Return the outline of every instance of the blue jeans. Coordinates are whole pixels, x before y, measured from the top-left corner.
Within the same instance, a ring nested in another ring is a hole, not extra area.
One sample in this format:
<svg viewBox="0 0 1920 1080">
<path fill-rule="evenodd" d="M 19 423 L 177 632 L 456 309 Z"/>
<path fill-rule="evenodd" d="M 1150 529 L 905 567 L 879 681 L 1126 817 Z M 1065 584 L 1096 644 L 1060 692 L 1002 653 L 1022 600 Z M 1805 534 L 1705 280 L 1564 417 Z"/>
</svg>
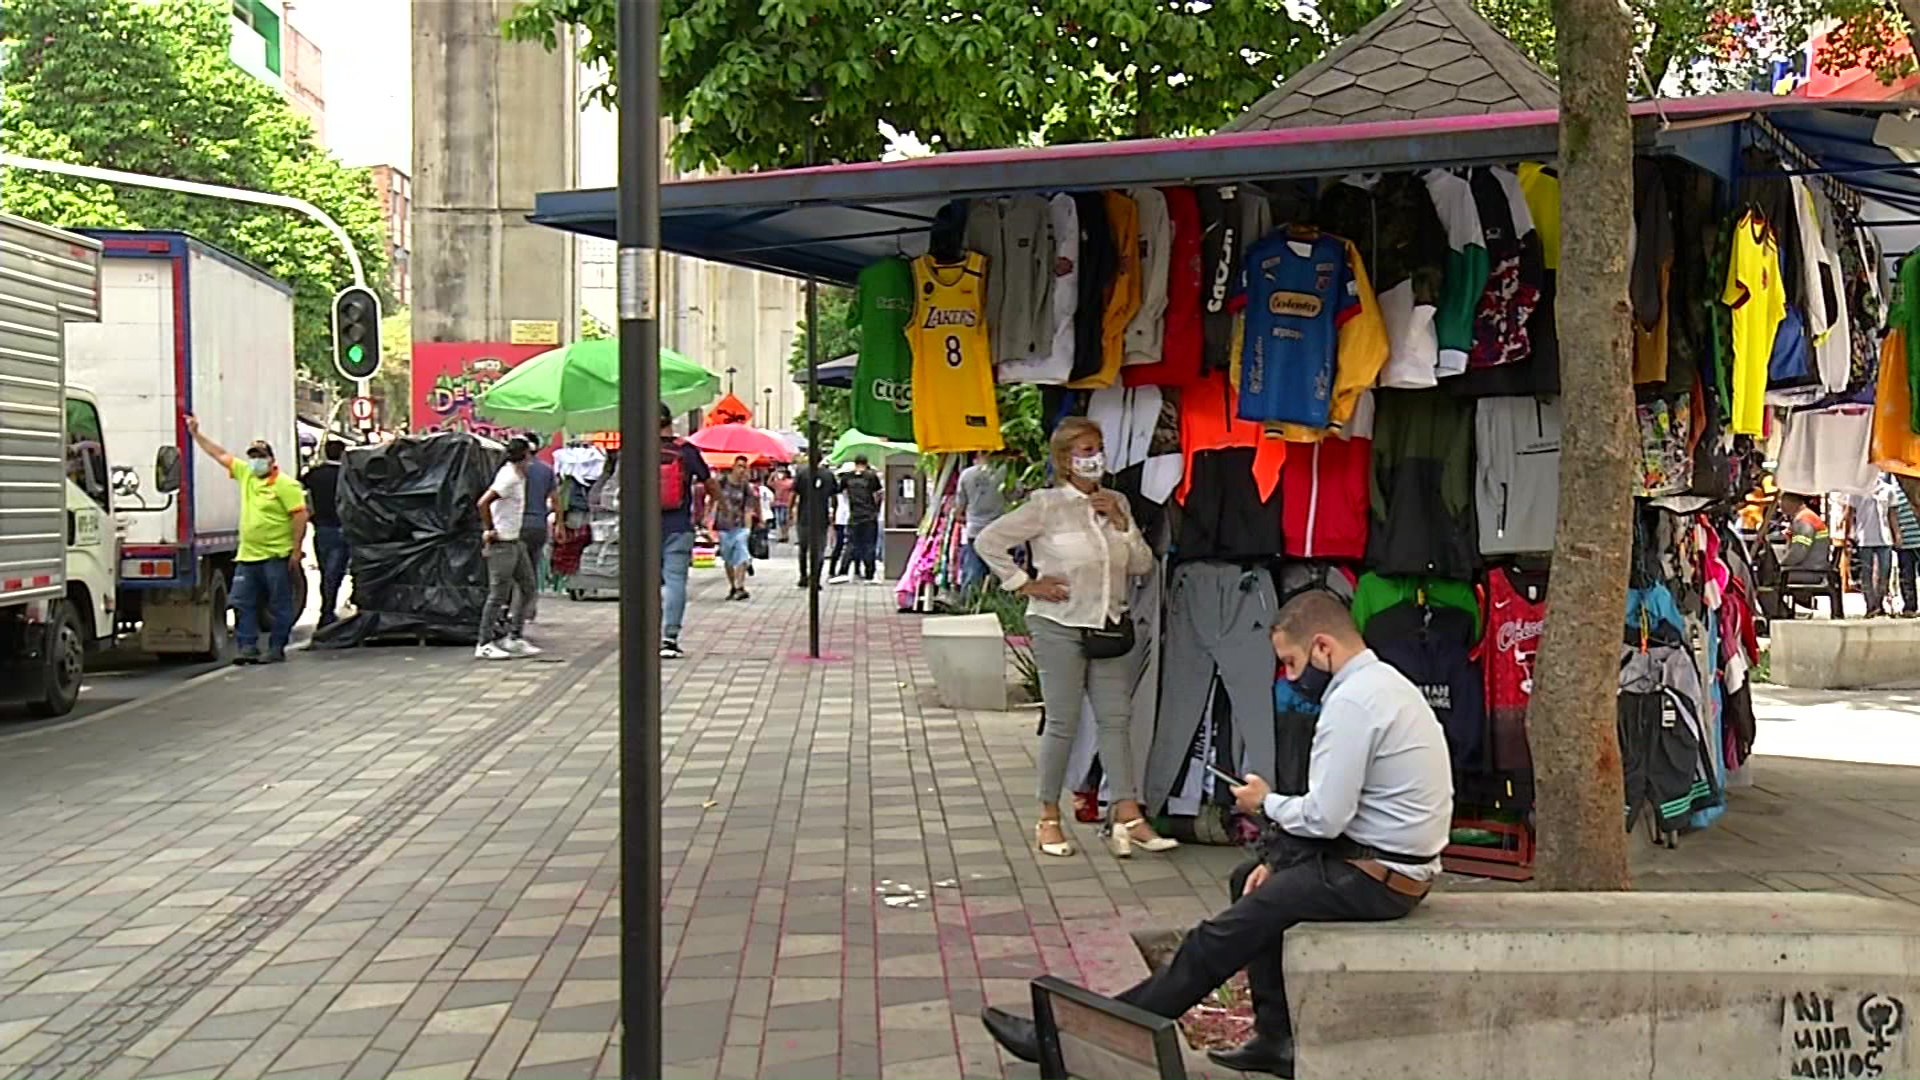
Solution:
<svg viewBox="0 0 1920 1080">
<path fill-rule="evenodd" d="M 666 534 L 662 538 L 662 636 L 665 641 L 677 642 L 682 629 L 687 598 L 687 581 L 694 543 L 694 535 L 690 530 Z"/>
<path fill-rule="evenodd" d="M 970 592 L 986 580 L 990 572 L 987 566 L 977 553 L 974 542 L 969 540 L 963 544 L 962 575 L 961 582 L 963 590 Z"/>
<path fill-rule="evenodd" d="M 350 548 L 345 540 L 341 526 L 314 526 L 315 553 L 321 571 L 319 623 L 323 625 L 333 622 L 337 617 L 337 599 L 349 566 Z"/>
<path fill-rule="evenodd" d="M 294 621 L 289 563 L 285 557 L 255 561 L 236 561 L 230 602 L 235 614 L 237 643 L 243 652 L 255 650 L 259 637 L 258 612 L 259 595 L 263 590 L 268 598 L 271 623 L 269 645 L 270 653 L 283 653 L 287 647 Z"/>
</svg>

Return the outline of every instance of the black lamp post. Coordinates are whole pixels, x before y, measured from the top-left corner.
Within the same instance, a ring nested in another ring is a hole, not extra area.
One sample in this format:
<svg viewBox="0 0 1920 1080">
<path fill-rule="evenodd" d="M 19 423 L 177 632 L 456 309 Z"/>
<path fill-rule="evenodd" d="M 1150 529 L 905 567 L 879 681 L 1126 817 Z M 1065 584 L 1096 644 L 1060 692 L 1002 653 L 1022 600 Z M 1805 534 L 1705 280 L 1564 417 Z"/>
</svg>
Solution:
<svg viewBox="0 0 1920 1080">
<path fill-rule="evenodd" d="M 621 1076 L 654 1079 L 662 1075 L 661 884 L 659 808 L 662 800 L 660 643 L 662 534 L 659 507 L 659 329 L 656 288 L 659 259 L 659 112 L 660 0 L 620 0 L 617 12 L 617 56 L 620 158 L 617 230 L 618 252 L 621 467 L 620 531 L 626 547 L 620 565 L 620 659 L 619 696 L 621 883 Z"/>
</svg>

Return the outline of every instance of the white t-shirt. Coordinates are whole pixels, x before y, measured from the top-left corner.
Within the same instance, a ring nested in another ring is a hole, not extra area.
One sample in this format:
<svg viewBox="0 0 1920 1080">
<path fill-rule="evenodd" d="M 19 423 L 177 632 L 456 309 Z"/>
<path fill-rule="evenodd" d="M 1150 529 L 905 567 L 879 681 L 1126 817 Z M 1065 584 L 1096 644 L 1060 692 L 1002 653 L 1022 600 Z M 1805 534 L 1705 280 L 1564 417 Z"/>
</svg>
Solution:
<svg viewBox="0 0 1920 1080">
<path fill-rule="evenodd" d="M 774 510 L 774 496 L 772 490 L 766 484 L 759 484 L 758 489 L 761 511 L 762 523 L 771 523 L 775 517 Z"/>
<path fill-rule="evenodd" d="M 525 508 L 526 496 L 525 478 L 515 466 L 509 463 L 501 466 L 488 490 L 498 496 L 489 508 L 492 516 L 491 528 L 499 540 L 518 540 Z"/>
<path fill-rule="evenodd" d="M 1075 318 L 1078 306 L 1077 279 L 1077 262 L 1079 255 L 1079 230 L 1077 208 L 1072 195 L 1058 193 L 1049 200 L 1048 209 L 1052 230 L 1053 253 L 1052 265 L 1053 273 L 1050 309 L 1052 333 L 1045 355 L 1033 357 L 1001 357 L 996 365 L 998 381 L 1002 383 L 1028 382 L 1054 384 L 1065 382 L 1072 374 L 1075 343 Z"/>
</svg>

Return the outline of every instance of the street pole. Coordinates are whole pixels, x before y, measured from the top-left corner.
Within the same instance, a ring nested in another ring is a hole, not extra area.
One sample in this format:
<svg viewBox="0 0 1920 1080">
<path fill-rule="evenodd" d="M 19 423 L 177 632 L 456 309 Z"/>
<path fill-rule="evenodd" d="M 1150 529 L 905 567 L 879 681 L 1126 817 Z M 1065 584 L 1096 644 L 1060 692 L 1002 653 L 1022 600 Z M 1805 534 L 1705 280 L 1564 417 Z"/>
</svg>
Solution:
<svg viewBox="0 0 1920 1080">
<path fill-rule="evenodd" d="M 619 699 L 621 882 L 621 1075 L 628 1079 L 662 1076 L 662 948 L 659 808 L 662 804 L 660 647 L 662 546 L 660 511 L 659 328 L 656 291 L 659 253 L 659 90 L 660 0 L 620 0 L 617 16 L 619 187 L 617 216 L 621 457 L 620 531 L 624 549 L 620 564 L 620 695 Z"/>
<path fill-rule="evenodd" d="M 808 471 L 807 526 L 812 543 L 825 546 L 826 507 L 817 495 L 821 464 L 818 416 L 818 384 L 817 375 L 820 328 L 817 301 L 817 279 L 810 273 L 806 280 L 807 356 L 807 441 Z M 802 571 L 807 575 L 809 590 L 809 656 L 817 661 L 821 656 L 820 637 L 820 596 L 823 565 L 818 552 L 808 548 Z M 810 120 L 806 138 L 804 165 L 813 165 L 815 134 Z M 807 99 L 818 100 L 812 93 Z"/>
</svg>

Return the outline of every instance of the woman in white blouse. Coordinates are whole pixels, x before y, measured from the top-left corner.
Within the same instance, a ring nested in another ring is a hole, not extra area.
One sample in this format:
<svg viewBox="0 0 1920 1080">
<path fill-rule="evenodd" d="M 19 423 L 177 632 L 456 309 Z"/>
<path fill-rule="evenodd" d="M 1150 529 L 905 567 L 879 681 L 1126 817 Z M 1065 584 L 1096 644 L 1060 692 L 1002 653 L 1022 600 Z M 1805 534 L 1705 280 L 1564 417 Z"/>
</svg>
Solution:
<svg viewBox="0 0 1920 1080">
<path fill-rule="evenodd" d="M 1046 710 L 1038 761 L 1040 814 L 1035 837 L 1040 852 L 1060 857 L 1074 854 L 1062 825 L 1059 803 L 1070 752 L 1086 700 L 1090 700 L 1099 730 L 1099 751 L 1109 789 L 1112 817 L 1106 840 L 1115 857 L 1128 858 L 1135 846 L 1158 852 L 1178 846 L 1176 841 L 1155 835 L 1140 804 L 1130 740 L 1132 666 L 1125 655 L 1090 658 L 1113 649 L 1113 634 L 1126 626 L 1130 578 L 1149 572 L 1155 557 L 1131 517 L 1127 498 L 1100 485 L 1107 468 L 1100 426 L 1085 418 L 1068 418 L 1054 432 L 1049 443 L 1056 486 L 1035 492 L 1025 503 L 983 528 L 975 541 L 976 551 L 1006 589 L 1029 597 L 1027 620 Z M 1013 548 L 1029 545 L 1034 571 L 1031 576 L 1014 561 Z M 1089 632 L 1108 632 L 1106 648 L 1089 640 Z"/>
</svg>

